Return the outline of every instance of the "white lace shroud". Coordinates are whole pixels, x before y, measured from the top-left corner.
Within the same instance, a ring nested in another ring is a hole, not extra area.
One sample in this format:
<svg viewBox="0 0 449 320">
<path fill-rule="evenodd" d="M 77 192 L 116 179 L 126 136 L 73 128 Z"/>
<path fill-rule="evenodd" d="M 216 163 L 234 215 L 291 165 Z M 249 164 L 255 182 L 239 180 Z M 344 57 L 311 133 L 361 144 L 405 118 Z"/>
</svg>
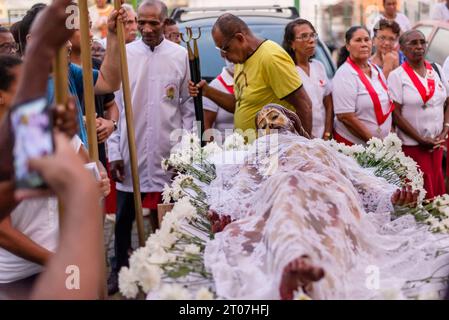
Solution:
<svg viewBox="0 0 449 320">
<path fill-rule="evenodd" d="M 258 139 L 249 150 L 244 165 L 217 165 L 217 179 L 206 189 L 211 208 L 224 215 L 231 215 L 235 220 L 206 245 L 205 264 L 212 272 L 218 296 L 228 299 L 280 299 L 279 288 L 283 268 L 293 259 L 308 254 L 315 264 L 324 268 L 326 273 L 325 278 L 314 285 L 312 299 L 373 299 L 398 298 L 398 293 L 408 297 L 414 297 L 426 290 L 434 292 L 444 289 L 444 283 L 429 283 L 423 287 L 418 283 L 406 290 L 406 281 L 426 278 L 436 271 L 435 276 L 447 276 L 449 272 L 445 266 L 449 261 L 443 248 L 449 246 L 448 236 L 429 233 L 426 226 L 418 226 L 411 215 L 402 217 L 392 222 L 389 215 L 392 210 L 391 197 L 397 187 L 389 184 L 384 179 L 376 177 L 369 170 L 361 168 L 353 159 L 337 152 L 326 143 L 318 139 L 310 141 L 295 135 L 274 135 Z"/>
</svg>

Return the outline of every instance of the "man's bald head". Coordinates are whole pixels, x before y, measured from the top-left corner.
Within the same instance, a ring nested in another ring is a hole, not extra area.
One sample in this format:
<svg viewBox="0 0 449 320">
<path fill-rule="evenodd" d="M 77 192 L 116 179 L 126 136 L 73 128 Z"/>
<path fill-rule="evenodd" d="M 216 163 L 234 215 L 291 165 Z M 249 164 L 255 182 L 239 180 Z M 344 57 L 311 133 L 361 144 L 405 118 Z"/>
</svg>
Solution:
<svg viewBox="0 0 449 320">
<path fill-rule="evenodd" d="M 163 22 L 168 16 L 168 9 L 164 2 L 163 2 L 159 0 L 145 0 L 139 5 L 138 10 L 139 13 L 141 9 L 148 6 L 152 6 L 157 7 L 160 11 L 160 20 Z"/>
<path fill-rule="evenodd" d="M 227 13 L 220 16 L 215 23 L 212 30 L 212 33 L 219 31 L 227 39 L 233 37 L 236 33 L 249 34 L 250 30 L 245 22 L 241 19 L 236 16 L 229 13 Z"/>
</svg>

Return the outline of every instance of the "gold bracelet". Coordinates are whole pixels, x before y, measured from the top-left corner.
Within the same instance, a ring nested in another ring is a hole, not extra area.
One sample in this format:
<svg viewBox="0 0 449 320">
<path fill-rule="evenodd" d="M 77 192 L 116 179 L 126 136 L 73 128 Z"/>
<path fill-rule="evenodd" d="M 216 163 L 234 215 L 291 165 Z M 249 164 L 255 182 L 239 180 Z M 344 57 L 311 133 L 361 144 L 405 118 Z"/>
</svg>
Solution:
<svg viewBox="0 0 449 320">
<path fill-rule="evenodd" d="M 324 137 L 328 137 L 327 138 L 331 136 L 331 133 L 329 132 L 325 132 L 324 135 Z"/>
</svg>

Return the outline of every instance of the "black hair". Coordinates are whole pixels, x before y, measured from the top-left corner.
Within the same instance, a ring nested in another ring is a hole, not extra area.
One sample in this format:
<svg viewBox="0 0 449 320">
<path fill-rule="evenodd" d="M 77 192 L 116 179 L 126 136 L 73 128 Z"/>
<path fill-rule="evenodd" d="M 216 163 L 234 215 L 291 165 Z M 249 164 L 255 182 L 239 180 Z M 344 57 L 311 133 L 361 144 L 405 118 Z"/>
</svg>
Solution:
<svg viewBox="0 0 449 320">
<path fill-rule="evenodd" d="M 46 8 L 47 5 L 40 3 L 39 3 L 35 5 L 29 10 L 27 12 L 23 19 L 21 21 L 18 28 L 18 37 L 19 43 L 18 41 L 20 51 L 22 55 L 23 55 L 26 49 L 26 38 L 29 33 L 30 33 L 31 27 L 37 16 L 42 10 Z"/>
<path fill-rule="evenodd" d="M 291 44 L 295 39 L 295 33 L 294 29 L 296 26 L 307 25 L 316 33 L 316 29 L 315 28 L 311 22 L 307 20 L 299 18 L 287 24 L 285 28 L 284 37 L 282 45 L 283 47 L 287 52 L 296 64 L 296 58 L 295 53 L 291 46 Z"/>
<path fill-rule="evenodd" d="M 4 90 L 5 91 L 9 89 L 12 83 L 15 79 L 11 72 L 12 68 L 21 64 L 22 64 L 22 60 L 19 58 L 15 56 L 11 55 L 0 55 L 0 90 Z"/>
<path fill-rule="evenodd" d="M 170 26 L 177 25 L 177 23 L 174 19 L 170 18 L 166 18 L 164 22 L 164 27 Z"/>
<path fill-rule="evenodd" d="M 167 5 L 163 2 L 159 0 L 145 0 L 140 3 L 139 8 L 143 7 L 144 6 L 155 6 L 159 7 L 161 11 L 160 13 L 160 17 L 161 21 L 165 21 L 167 19 L 168 15 L 168 10 Z"/>
<path fill-rule="evenodd" d="M 218 18 L 215 23 L 212 29 L 212 34 L 218 29 L 226 39 L 230 39 L 232 37 L 237 33 L 249 33 L 250 31 L 248 26 L 243 20 L 238 17 L 234 15 L 229 13 L 225 13 Z"/>
<path fill-rule="evenodd" d="M 350 54 L 346 47 L 346 44 L 349 44 L 353 37 L 355 33 L 356 32 L 361 29 L 365 30 L 368 34 L 370 34 L 369 30 L 364 26 L 351 26 L 353 27 L 349 28 L 345 34 L 345 45 L 340 48 L 339 55 L 337 65 L 338 68 L 345 63 L 348 58 Z"/>
<path fill-rule="evenodd" d="M 401 29 L 398 23 L 395 21 L 384 19 L 380 19 L 375 25 L 373 29 L 374 33 L 374 36 L 376 36 L 378 32 L 386 29 L 390 29 L 398 38 L 401 32 Z"/>
</svg>

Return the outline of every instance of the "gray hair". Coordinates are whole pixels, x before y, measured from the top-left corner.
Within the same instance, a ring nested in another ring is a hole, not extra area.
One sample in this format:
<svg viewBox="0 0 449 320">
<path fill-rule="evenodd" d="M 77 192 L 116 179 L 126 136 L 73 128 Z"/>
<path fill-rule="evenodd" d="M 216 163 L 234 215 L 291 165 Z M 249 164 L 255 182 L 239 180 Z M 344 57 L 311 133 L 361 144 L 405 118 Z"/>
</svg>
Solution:
<svg viewBox="0 0 449 320">
<path fill-rule="evenodd" d="M 425 38 L 425 35 L 419 30 L 418 30 L 415 29 L 404 32 L 400 37 L 399 40 L 400 47 L 403 48 L 405 46 L 409 36 L 412 34 L 413 34 L 417 33 L 421 35 Z"/>
<path fill-rule="evenodd" d="M 132 5 L 127 3 L 123 4 L 122 6 L 127 12 L 131 12 L 135 14 L 136 14 L 136 13 Z"/>
<path fill-rule="evenodd" d="M 139 6 L 138 10 L 140 10 L 140 8 L 148 6 L 154 6 L 159 7 L 160 11 L 161 9 L 160 16 L 160 20 L 163 21 L 168 17 L 168 9 L 165 3 L 159 0 L 144 0 Z"/>
</svg>

